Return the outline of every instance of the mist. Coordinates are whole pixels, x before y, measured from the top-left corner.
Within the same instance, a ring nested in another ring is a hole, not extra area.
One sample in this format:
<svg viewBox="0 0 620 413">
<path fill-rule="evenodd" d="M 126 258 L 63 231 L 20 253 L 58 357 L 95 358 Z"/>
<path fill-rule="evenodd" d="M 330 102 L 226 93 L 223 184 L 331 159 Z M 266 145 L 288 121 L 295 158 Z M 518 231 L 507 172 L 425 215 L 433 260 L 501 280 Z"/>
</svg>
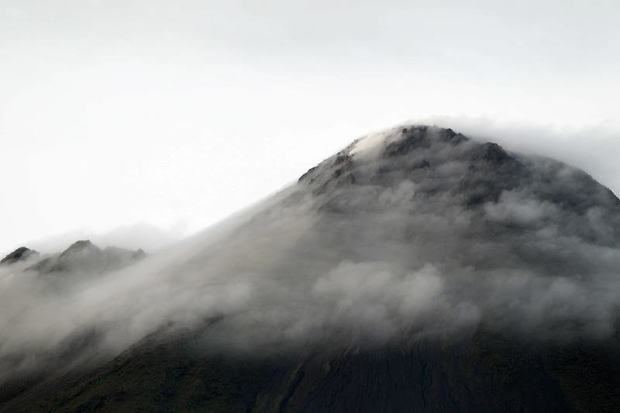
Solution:
<svg viewBox="0 0 620 413">
<path fill-rule="evenodd" d="M 60 349 L 75 348 L 74 354 L 62 358 L 64 367 L 116 355 L 155 335 L 192 331 L 202 352 L 269 354 L 275 351 L 305 351 L 318 348 L 370 348 L 383 345 L 405 345 L 424 339 L 454 339 L 485 330 L 541 342 L 604 339 L 617 333 L 620 255 L 620 200 L 584 172 L 544 157 L 506 153 L 499 147 L 465 139 L 462 135 L 441 129 L 404 125 L 362 138 L 309 171 L 300 180 L 217 225 L 120 270 L 105 273 L 45 274 L 25 270 L 32 262 L 0 267 L 0 363 L 5 377 L 55 365 Z"/>
</svg>

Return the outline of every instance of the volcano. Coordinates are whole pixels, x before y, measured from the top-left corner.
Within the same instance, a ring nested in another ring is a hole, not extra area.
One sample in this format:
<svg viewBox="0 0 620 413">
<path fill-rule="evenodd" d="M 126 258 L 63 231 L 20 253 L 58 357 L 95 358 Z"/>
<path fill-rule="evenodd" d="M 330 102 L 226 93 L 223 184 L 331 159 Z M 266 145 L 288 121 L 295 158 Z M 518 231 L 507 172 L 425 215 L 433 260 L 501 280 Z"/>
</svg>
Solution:
<svg viewBox="0 0 620 413">
<path fill-rule="evenodd" d="M 363 137 L 302 175 L 296 183 L 220 225 L 179 244 L 175 249 L 98 277 L 83 277 L 84 283 L 49 292 L 40 286 L 41 278 L 11 277 L 0 296 L 20 294 L 20 299 L 2 305 L 0 361 L 0 412 L 70 411 L 373 412 L 544 412 L 613 412 L 620 406 L 620 349 L 618 322 L 620 250 L 620 200 L 607 188 L 582 171 L 552 159 L 510 152 L 494 143 L 473 140 L 450 129 L 421 125 L 405 125 Z M 90 244 L 78 248 L 97 255 Z"/>
</svg>

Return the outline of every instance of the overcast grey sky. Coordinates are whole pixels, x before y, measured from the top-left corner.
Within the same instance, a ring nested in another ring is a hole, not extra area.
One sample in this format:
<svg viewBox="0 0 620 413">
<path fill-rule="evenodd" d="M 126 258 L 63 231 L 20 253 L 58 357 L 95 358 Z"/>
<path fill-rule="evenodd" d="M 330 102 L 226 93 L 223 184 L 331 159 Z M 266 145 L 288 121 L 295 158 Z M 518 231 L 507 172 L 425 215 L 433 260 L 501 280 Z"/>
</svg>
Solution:
<svg viewBox="0 0 620 413">
<path fill-rule="evenodd" d="M 142 222 L 178 232 L 195 232 L 292 181 L 304 171 L 360 135 L 407 120 L 444 119 L 445 126 L 458 126 L 474 134 L 495 136 L 509 147 L 552 155 L 586 169 L 618 193 L 620 189 L 620 168 L 616 159 L 620 149 L 618 97 L 620 93 L 620 1 L 336 1 L 255 0 L 235 1 L 74 0 L 66 1 L 0 0 L 0 253 L 29 241 L 84 229 L 101 233 Z"/>
</svg>

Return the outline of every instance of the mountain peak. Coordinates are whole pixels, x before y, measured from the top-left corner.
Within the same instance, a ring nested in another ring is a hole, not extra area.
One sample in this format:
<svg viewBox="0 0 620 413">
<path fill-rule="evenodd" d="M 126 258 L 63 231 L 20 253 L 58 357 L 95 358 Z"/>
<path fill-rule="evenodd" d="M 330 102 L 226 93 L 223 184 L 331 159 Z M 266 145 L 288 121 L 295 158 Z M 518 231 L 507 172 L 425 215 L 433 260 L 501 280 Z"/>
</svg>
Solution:
<svg viewBox="0 0 620 413">
<path fill-rule="evenodd" d="M 70 245 L 66 250 L 61 253 L 60 257 L 62 258 L 75 253 L 79 253 L 88 251 L 89 252 L 100 252 L 99 248 L 89 240 L 79 240 Z"/>
<path fill-rule="evenodd" d="M 336 154 L 310 169 L 299 179 L 299 183 L 316 195 L 321 195 L 321 208 L 342 213 L 354 213 L 372 208 L 382 210 L 385 198 L 370 196 L 360 204 L 361 194 L 380 192 L 386 190 L 393 192 L 407 187 L 408 202 L 415 202 L 418 207 L 451 208 L 459 207 L 466 211 L 478 213 L 485 217 L 485 211 L 496 208 L 521 208 L 508 202 L 512 199 L 523 199 L 540 208 L 548 204 L 573 216 L 593 215 L 601 211 L 613 221 L 620 208 L 620 201 L 614 194 L 583 171 L 552 159 L 526 155 L 506 150 L 496 143 L 472 139 L 450 129 L 424 125 L 406 125 L 371 134 L 355 141 Z M 620 232 L 615 226 L 609 225 L 605 236 L 606 242 L 611 242 Z M 593 235 L 596 231 L 584 223 L 579 232 Z"/>
<path fill-rule="evenodd" d="M 510 153 L 496 143 L 475 141 L 451 129 L 425 125 L 408 125 L 371 134 L 356 140 L 340 152 L 311 169 L 298 180 L 301 182 L 310 183 L 316 192 L 324 192 L 328 187 L 335 188 L 357 183 L 363 185 L 387 185 L 404 180 L 418 182 L 418 190 L 429 194 L 435 194 L 448 192 L 459 192 L 472 202 L 496 200 L 502 190 L 510 190 L 528 179 L 529 170 L 524 165 L 519 155 Z"/>
<path fill-rule="evenodd" d="M 97 274 L 121 268 L 139 260 L 145 257 L 146 253 L 140 249 L 135 251 L 122 248 L 108 246 L 103 250 L 89 240 L 80 240 L 73 243 L 61 253 L 52 255 L 45 258 L 28 268 L 26 270 L 33 270 L 43 274 L 64 272 L 91 273 Z"/>
<path fill-rule="evenodd" d="M 0 264 L 9 265 L 15 263 L 19 261 L 24 261 L 32 257 L 39 255 L 40 254 L 36 251 L 23 246 L 18 248 L 14 251 L 9 254 L 1 260 L 0 259 Z"/>
<path fill-rule="evenodd" d="M 366 157 L 369 155 L 375 155 L 394 156 L 403 155 L 412 150 L 420 148 L 427 148 L 432 146 L 437 143 L 442 144 L 450 143 L 456 145 L 469 140 L 465 136 L 450 129 L 421 124 L 412 124 L 388 129 L 383 131 L 372 133 L 356 140 L 343 151 L 350 155 L 358 157 Z"/>
</svg>

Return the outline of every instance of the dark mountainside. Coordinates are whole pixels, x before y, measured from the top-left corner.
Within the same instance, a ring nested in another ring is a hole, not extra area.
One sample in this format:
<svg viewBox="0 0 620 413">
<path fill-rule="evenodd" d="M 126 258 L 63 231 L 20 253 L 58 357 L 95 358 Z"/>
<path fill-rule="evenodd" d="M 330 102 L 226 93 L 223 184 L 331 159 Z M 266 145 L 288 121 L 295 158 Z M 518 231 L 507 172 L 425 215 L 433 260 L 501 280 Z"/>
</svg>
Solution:
<svg viewBox="0 0 620 413">
<path fill-rule="evenodd" d="M 195 253 L 174 269 L 174 286 L 182 285 L 185 273 L 200 276 L 212 271 L 229 281 L 249 281 L 253 292 L 239 308 L 219 307 L 199 320 L 179 327 L 167 320 L 125 349 L 108 357 L 88 357 L 81 363 L 50 363 L 35 373 L 13 377 L 0 384 L 0 412 L 72 411 L 129 412 L 139 411 L 280 412 L 499 412 L 615 412 L 620 404 L 620 342 L 618 332 L 617 272 L 620 267 L 620 199 L 585 173 L 552 160 L 509 153 L 496 144 L 475 142 L 449 129 L 410 125 L 361 139 L 307 172 L 292 189 L 220 240 L 217 245 Z M 67 361 L 97 345 L 97 334 L 70 338 L 71 354 L 50 353 L 47 358 Z M 35 267 L 52 269 L 62 265 L 65 253 Z M 220 287 L 212 282 L 194 300 Z"/>
</svg>

